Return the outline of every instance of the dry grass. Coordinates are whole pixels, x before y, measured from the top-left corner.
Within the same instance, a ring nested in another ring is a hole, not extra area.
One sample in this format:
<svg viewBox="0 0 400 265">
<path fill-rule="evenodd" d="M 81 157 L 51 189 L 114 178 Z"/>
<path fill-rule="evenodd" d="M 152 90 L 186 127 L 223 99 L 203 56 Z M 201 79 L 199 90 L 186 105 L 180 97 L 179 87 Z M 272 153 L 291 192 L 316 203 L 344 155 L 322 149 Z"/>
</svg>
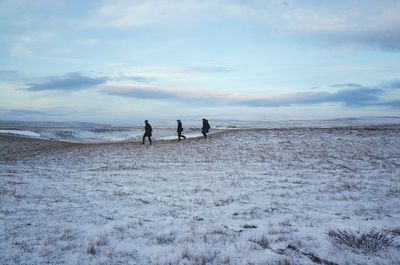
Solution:
<svg viewBox="0 0 400 265">
<path fill-rule="evenodd" d="M 384 249 L 388 247 L 394 247 L 398 246 L 395 241 L 395 237 L 389 235 L 388 233 L 375 231 L 373 230 L 366 233 L 362 233 L 343 230 L 332 230 L 328 232 L 328 236 L 334 241 L 334 243 L 340 246 L 344 246 L 349 248 L 355 252 L 359 252 L 365 254 L 372 254 L 376 252 Z"/>
</svg>

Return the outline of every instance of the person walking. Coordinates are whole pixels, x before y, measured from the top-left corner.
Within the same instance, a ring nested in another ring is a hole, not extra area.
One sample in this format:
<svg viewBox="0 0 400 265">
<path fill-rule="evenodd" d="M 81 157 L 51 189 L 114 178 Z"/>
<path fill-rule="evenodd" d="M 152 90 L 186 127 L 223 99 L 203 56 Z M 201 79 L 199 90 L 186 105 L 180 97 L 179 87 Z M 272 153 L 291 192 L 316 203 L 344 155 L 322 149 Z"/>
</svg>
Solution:
<svg viewBox="0 0 400 265">
<path fill-rule="evenodd" d="M 209 133 L 210 126 L 208 122 L 208 120 L 203 118 L 202 134 L 203 134 L 205 140 L 207 137 L 207 133 Z"/>
<path fill-rule="evenodd" d="M 184 140 L 185 139 L 187 138 L 182 134 L 183 130 L 182 124 L 181 120 L 177 120 L 177 129 L 178 137 L 178 141 L 181 141 L 181 136 Z"/>
<path fill-rule="evenodd" d="M 152 142 L 151 138 L 152 134 L 152 128 L 148 121 L 148 120 L 143 121 L 145 122 L 145 130 L 142 141 L 142 144 L 145 144 L 145 137 L 149 137 L 148 138 L 151 146 Z"/>
</svg>

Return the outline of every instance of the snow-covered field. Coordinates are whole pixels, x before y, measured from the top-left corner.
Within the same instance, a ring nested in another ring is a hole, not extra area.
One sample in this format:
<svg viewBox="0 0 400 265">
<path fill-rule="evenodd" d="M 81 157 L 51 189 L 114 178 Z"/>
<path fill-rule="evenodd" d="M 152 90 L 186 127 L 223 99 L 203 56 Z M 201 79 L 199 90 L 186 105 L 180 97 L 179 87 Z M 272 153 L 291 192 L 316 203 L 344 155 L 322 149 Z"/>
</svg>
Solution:
<svg viewBox="0 0 400 265">
<path fill-rule="evenodd" d="M 98 126 L 50 126 L 52 127 L 44 126 L 24 126 L 18 125 L 17 128 L 11 129 L 3 129 L 0 122 L 0 135 L 5 135 L 22 136 L 39 139 L 48 140 L 54 140 L 75 143 L 105 143 L 129 141 L 141 141 L 143 134 L 143 126 L 110 126 L 106 125 Z M 169 139 L 176 139 L 176 129 L 171 127 L 158 127 L 153 134 L 153 138 L 166 140 Z M 189 128 L 185 130 L 185 134 L 190 138 L 201 136 L 201 128 Z"/>
<path fill-rule="evenodd" d="M 172 140 L 158 140 L 151 146 L 132 141 L 109 143 L 83 144 L 0 135 L 0 264 L 322 264 L 400 264 L 400 126 L 321 128 L 310 127 L 294 128 L 220 130 L 206 140 L 195 138 L 182 141 Z M 391 244 L 370 252 L 336 243 L 327 233 L 338 230 L 356 233 L 380 232 L 390 239 Z"/>
</svg>

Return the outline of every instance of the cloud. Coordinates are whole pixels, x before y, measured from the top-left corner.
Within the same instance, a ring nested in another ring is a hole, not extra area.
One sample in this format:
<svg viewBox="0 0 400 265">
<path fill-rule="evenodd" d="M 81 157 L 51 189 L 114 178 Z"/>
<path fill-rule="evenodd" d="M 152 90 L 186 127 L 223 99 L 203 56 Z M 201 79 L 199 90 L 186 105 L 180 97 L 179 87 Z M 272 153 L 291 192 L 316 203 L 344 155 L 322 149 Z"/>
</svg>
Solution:
<svg viewBox="0 0 400 265">
<path fill-rule="evenodd" d="M 156 80 L 155 78 L 139 76 L 124 76 L 126 77 L 122 77 L 122 79 L 129 80 L 141 83 L 149 83 Z"/>
<path fill-rule="evenodd" d="M 128 0 L 116 0 L 118 1 L 105 2 L 100 6 L 91 11 L 91 15 L 85 24 L 90 27 L 106 27 L 126 29 L 148 27 L 162 27 L 170 25 L 183 25 L 201 23 L 212 18 L 242 18 L 253 19 L 265 18 L 267 15 L 276 17 L 276 6 L 280 7 L 284 6 L 278 1 L 262 1 L 260 5 L 249 3 L 242 3 L 226 0 L 218 0 L 220 1 L 208 0 L 199 1 L 195 0 L 187 0 L 183 1 L 179 0 L 162 1 L 158 0 L 138 0 L 134 1 Z"/>
<path fill-rule="evenodd" d="M 236 102 L 236 104 L 255 107 L 277 107 L 304 104 L 315 104 L 323 102 L 326 97 L 327 97 L 328 93 L 324 92 L 302 92 L 300 93 L 293 93 L 282 95 L 271 97 L 261 97 L 241 100 Z"/>
<path fill-rule="evenodd" d="M 125 97 L 130 98 L 150 100 L 160 100 L 175 101 L 194 104 L 226 104 L 230 102 L 236 98 L 230 94 L 204 93 L 198 93 L 179 91 L 169 90 L 165 90 L 145 85 L 127 85 L 125 86 L 109 86 L 101 90 L 102 93 L 110 95 Z"/>
<path fill-rule="evenodd" d="M 306 92 L 292 93 L 274 96 L 259 96 L 223 94 L 197 93 L 188 93 L 180 91 L 165 90 L 147 86 L 122 86 L 108 87 L 102 90 L 103 93 L 112 95 L 139 99 L 156 100 L 161 100 L 196 103 L 207 105 L 235 105 L 255 107 L 277 107 L 297 105 L 315 105 L 329 103 L 337 103 L 352 107 L 375 106 L 383 106 L 395 108 L 399 108 L 399 102 L 395 100 L 393 101 L 382 101 L 380 97 L 385 94 L 385 89 L 363 87 L 362 85 L 354 84 L 343 84 L 339 86 L 353 86 L 352 88 L 342 89 L 335 92 L 318 92 L 312 91 Z"/>
<path fill-rule="evenodd" d="M 329 87 L 338 88 L 363 88 L 364 86 L 360 84 L 354 83 L 343 83 L 341 84 L 334 84 L 329 86 Z"/>
<path fill-rule="evenodd" d="M 284 29 L 291 31 L 303 33 L 314 33 L 335 32 L 346 31 L 354 27 L 353 26 L 346 16 L 333 14 L 333 13 L 324 10 L 297 8 L 282 13 L 280 19 L 283 23 L 282 25 Z"/>
<path fill-rule="evenodd" d="M 359 2 L 349 3 L 333 3 L 329 6 L 324 8 L 315 6 L 297 6 L 293 2 L 293 7 L 286 9 L 276 9 L 274 14 L 266 18 L 261 17 L 262 10 L 259 10 L 257 15 L 254 18 L 264 24 L 268 31 L 278 34 L 297 38 L 298 36 L 303 40 L 310 40 L 314 43 L 319 42 L 334 44 L 336 46 L 361 46 L 378 48 L 389 51 L 400 51 L 400 18 L 398 15 L 400 12 L 400 2 L 393 1 L 389 1 L 380 5 L 374 2 L 370 3 Z"/>
<path fill-rule="evenodd" d="M 70 91 L 79 90 L 100 85 L 106 83 L 109 78 L 107 77 L 96 77 L 94 78 L 82 75 L 80 72 L 74 72 L 61 76 L 54 76 L 48 77 L 42 82 L 37 83 L 27 84 L 25 89 L 31 91 L 57 90 Z"/>
<path fill-rule="evenodd" d="M 382 106 L 389 106 L 396 109 L 400 109 L 400 100 L 392 100 L 394 101 L 390 101 L 382 103 Z"/>
<path fill-rule="evenodd" d="M 400 80 L 394 80 L 382 83 L 378 86 L 367 86 L 356 83 L 343 83 L 333 84 L 327 87 L 338 89 L 334 92 L 312 90 L 308 91 L 271 96 L 258 96 L 241 94 L 192 92 L 161 89 L 147 84 L 151 79 L 146 77 L 131 75 L 126 75 L 91 77 L 85 76 L 78 72 L 73 72 L 62 76 L 52 77 L 47 77 L 43 82 L 26 85 L 25 89 L 29 91 L 61 90 L 66 91 L 72 91 L 85 89 L 102 85 L 99 92 L 104 94 L 138 99 L 155 100 L 175 101 L 187 103 L 192 103 L 205 105 L 209 104 L 220 105 L 236 105 L 256 107 L 276 107 L 298 105 L 312 105 L 328 103 L 337 103 L 352 107 L 375 106 L 385 106 L 395 108 L 399 108 L 399 103 L 396 98 L 389 101 L 382 101 L 381 97 L 392 90 L 400 88 Z M 105 84 L 109 81 L 117 81 L 120 80 L 132 80 L 140 84 L 115 85 Z M 194 71 L 226 71 L 225 68 L 201 68 L 193 67 Z M 19 72 L 3 70 L 0 74 L 14 74 Z"/>
<path fill-rule="evenodd" d="M 153 77 L 131 74 L 122 73 L 112 74 L 102 74 L 95 77 L 87 76 L 79 72 L 74 72 L 59 76 L 51 76 L 43 78 L 38 82 L 24 83 L 24 89 L 28 91 L 47 91 L 51 90 L 66 91 L 72 91 L 81 90 L 105 84 L 109 81 L 119 81 L 127 83 L 127 82 L 132 81 L 136 83 L 148 84 L 158 79 Z M 198 73 L 202 74 L 215 73 L 223 73 L 231 71 L 229 68 L 221 66 L 190 66 L 186 67 L 153 70 L 156 72 L 164 71 L 165 73 L 176 74 L 194 74 Z M 14 79 L 20 75 L 20 73 L 16 71 L 6 70 L 0 70 L 0 77 L 13 77 Z M 142 86 L 133 86 L 135 95 L 144 95 L 148 92 L 149 86 Z M 112 93 L 128 94 L 134 92 L 126 90 L 130 87 L 128 86 L 121 86 L 121 90 L 116 90 Z M 159 90 L 157 93 L 154 88 L 153 91 L 154 95 L 160 96 L 162 94 Z M 148 89 L 141 92 L 136 88 L 141 88 Z"/>
<path fill-rule="evenodd" d="M 152 0 L 140 1 L 119 0 L 111 2 L 107 2 L 94 11 L 92 16 L 88 22 L 88 26 L 102 26 L 124 28 L 140 27 L 168 22 L 172 20 L 178 20 L 185 16 L 196 13 L 203 10 L 207 7 L 207 3 L 200 1 L 194 1 L 190 0 L 186 1 L 168 1 Z"/>
<path fill-rule="evenodd" d="M 400 12 L 400 2 L 387 2 L 381 5 L 374 3 L 362 3 L 332 4 L 337 8 L 320 8 L 305 7 L 289 9 L 281 11 L 276 19 L 277 23 L 268 23 L 268 27 L 274 25 L 276 29 L 284 34 L 292 34 L 310 38 L 314 41 L 318 39 L 330 42 L 336 45 L 355 45 L 379 48 L 386 50 L 400 51 L 400 18 L 398 15 Z"/>
<path fill-rule="evenodd" d="M 384 84 L 384 88 L 391 89 L 400 89 L 400 79 L 396 80 L 394 80 L 386 83 Z"/>
<path fill-rule="evenodd" d="M 67 114 L 51 111 L 47 110 L 43 111 L 38 110 L 20 109 L 2 109 L 4 110 L 0 110 L 4 116 L 20 117 L 33 116 L 45 116 L 49 117 L 58 116 L 67 116 Z"/>
<path fill-rule="evenodd" d="M 360 106 L 373 105 L 379 102 L 379 96 L 385 92 L 381 89 L 365 88 L 358 88 L 354 89 L 347 89 L 334 93 L 328 95 L 323 101 L 330 102 L 340 102 L 345 104 L 349 106 Z"/>
<path fill-rule="evenodd" d="M 116 76 L 111 76 L 110 79 L 114 81 L 132 81 L 140 83 L 150 83 L 156 80 L 156 78 L 136 75 L 122 74 L 120 74 Z"/>
<path fill-rule="evenodd" d="M 367 86 L 356 83 L 349 83 L 335 84 L 328 86 L 334 88 L 339 88 L 340 90 L 333 92 L 308 92 L 294 93 L 273 98 L 262 98 L 245 100 L 240 102 L 240 104 L 258 107 L 273 107 L 280 106 L 301 105 L 331 103 L 340 103 L 352 107 L 375 106 L 382 106 L 396 108 L 400 107 L 399 100 L 385 101 L 381 101 L 381 96 L 383 96 L 389 91 L 400 87 L 400 80 L 394 80 L 392 81 L 383 83 L 379 86 Z"/>
<path fill-rule="evenodd" d="M 327 92 L 310 92 L 294 93 L 273 98 L 258 98 L 242 100 L 235 103 L 242 105 L 257 107 L 276 107 L 298 105 L 312 105 L 330 103 L 339 103 L 351 107 L 378 106 L 396 108 L 400 107 L 399 101 L 383 101 L 379 98 L 386 93 L 383 89 L 373 88 L 352 88 L 348 89 L 343 89 L 333 93 Z"/>
<path fill-rule="evenodd" d="M 330 85 L 329 87 L 338 88 L 357 88 L 362 89 L 360 88 L 367 89 L 371 89 L 376 88 L 388 90 L 395 89 L 399 89 L 400 87 L 400 79 L 395 79 L 393 80 L 384 82 L 379 85 L 375 86 L 366 86 L 361 84 L 355 83 L 343 83 Z"/>
<path fill-rule="evenodd" d="M 109 87 L 102 90 L 102 92 L 106 94 L 119 96 L 135 98 L 142 99 L 177 99 L 178 97 L 176 93 L 166 91 L 152 87 L 147 86 L 135 85 L 129 85 L 127 86 Z"/>
<path fill-rule="evenodd" d="M 231 21 L 246 20 L 262 25 L 266 33 L 310 39 L 315 43 L 315 38 L 341 45 L 359 45 L 371 47 L 377 47 L 387 50 L 400 51 L 400 3 L 396 1 L 388 1 L 381 4 L 377 2 L 332 2 L 329 6 L 323 5 L 315 5 L 311 6 L 294 1 L 288 1 L 288 4 L 284 4 L 280 1 L 229 1 L 225 0 L 215 1 L 208 0 L 200 1 L 189 0 L 185 1 L 176 0 L 166 1 L 155 0 L 139 1 L 117 0 L 119 1 L 107 1 L 102 5 L 94 10 L 87 23 L 92 26 L 99 27 L 133 28 L 148 27 L 163 27 L 167 25 L 174 25 L 195 23 L 199 24 L 214 18 L 234 19 Z"/>
</svg>

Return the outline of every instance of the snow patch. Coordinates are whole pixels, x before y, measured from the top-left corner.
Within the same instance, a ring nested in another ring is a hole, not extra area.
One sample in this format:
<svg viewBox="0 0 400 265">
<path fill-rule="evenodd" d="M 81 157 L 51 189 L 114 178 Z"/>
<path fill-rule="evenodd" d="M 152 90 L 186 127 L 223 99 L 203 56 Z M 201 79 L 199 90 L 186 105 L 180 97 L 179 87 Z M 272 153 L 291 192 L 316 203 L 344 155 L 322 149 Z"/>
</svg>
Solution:
<svg viewBox="0 0 400 265">
<path fill-rule="evenodd" d="M 40 135 L 41 134 L 30 131 L 18 130 L 0 130 L 0 133 L 3 134 L 8 134 L 24 136 L 31 137 L 40 137 Z"/>
</svg>

